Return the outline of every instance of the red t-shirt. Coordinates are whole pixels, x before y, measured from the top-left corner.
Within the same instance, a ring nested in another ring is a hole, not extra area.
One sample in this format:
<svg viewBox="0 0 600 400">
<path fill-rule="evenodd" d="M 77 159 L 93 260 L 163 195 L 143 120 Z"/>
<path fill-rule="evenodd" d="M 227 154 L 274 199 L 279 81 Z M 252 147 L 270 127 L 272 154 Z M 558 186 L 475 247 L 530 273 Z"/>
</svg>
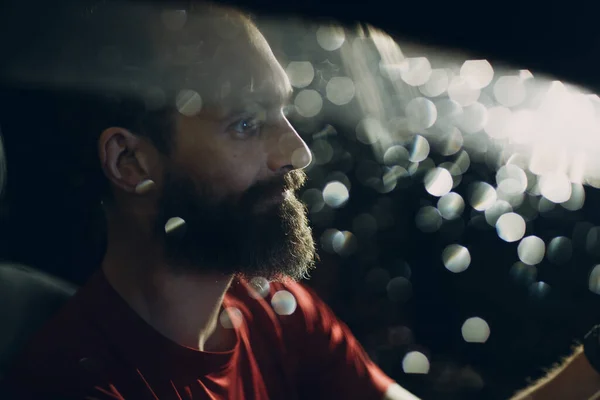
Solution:
<svg viewBox="0 0 600 400">
<path fill-rule="evenodd" d="M 176 344 L 156 331 L 134 312 L 99 271 L 34 338 L 15 366 L 8 378 L 19 399 L 44 398 L 109 399 L 143 400 L 231 399 L 239 400 L 262 399 L 382 399 L 392 381 L 371 361 L 350 331 L 312 291 L 298 283 L 272 283 L 268 295 L 264 298 L 249 295 L 249 285 L 242 281 L 235 281 L 225 296 L 224 307 L 236 307 L 241 313 L 241 323 L 235 329 L 237 341 L 233 349 L 226 352 L 202 352 Z M 277 315 L 271 304 L 271 297 L 280 289 L 292 293 L 297 305 L 292 315 Z"/>
</svg>

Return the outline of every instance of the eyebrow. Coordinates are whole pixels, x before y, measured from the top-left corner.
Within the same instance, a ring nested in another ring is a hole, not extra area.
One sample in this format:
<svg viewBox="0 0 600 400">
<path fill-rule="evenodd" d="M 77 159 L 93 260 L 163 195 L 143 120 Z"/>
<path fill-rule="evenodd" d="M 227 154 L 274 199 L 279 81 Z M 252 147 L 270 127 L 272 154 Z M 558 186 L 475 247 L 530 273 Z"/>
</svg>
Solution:
<svg viewBox="0 0 600 400">
<path fill-rule="evenodd" d="M 225 101 L 224 108 L 227 114 L 241 112 L 253 105 L 257 105 L 265 109 L 271 109 L 285 106 L 290 102 L 293 92 L 291 85 L 286 84 L 285 87 L 275 90 L 258 91 L 248 92 L 243 92 L 239 95 Z"/>
</svg>

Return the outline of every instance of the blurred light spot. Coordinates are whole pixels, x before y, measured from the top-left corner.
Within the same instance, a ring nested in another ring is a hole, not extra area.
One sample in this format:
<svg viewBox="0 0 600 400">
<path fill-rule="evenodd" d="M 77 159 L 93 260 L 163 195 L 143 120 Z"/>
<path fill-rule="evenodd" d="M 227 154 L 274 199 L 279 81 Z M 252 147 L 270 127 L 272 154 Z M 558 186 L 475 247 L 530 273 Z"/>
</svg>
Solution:
<svg viewBox="0 0 600 400">
<path fill-rule="evenodd" d="M 333 250 L 339 255 L 344 257 L 348 256 L 352 254 L 356 251 L 357 245 L 357 241 L 355 236 L 351 232 L 347 231 L 343 231 L 341 232 L 336 232 L 333 237 L 332 244 Z"/>
<path fill-rule="evenodd" d="M 295 310 L 297 306 L 296 300 L 292 293 L 285 290 L 281 290 L 276 292 L 273 296 L 271 300 L 271 304 L 275 312 L 279 315 L 291 315 Z"/>
<path fill-rule="evenodd" d="M 455 154 L 462 148 L 463 144 L 463 138 L 461 133 L 459 129 L 454 126 L 451 130 L 444 135 L 443 140 L 442 148 L 440 149 L 440 153 L 445 156 L 449 156 Z"/>
<path fill-rule="evenodd" d="M 449 98 L 452 100 L 464 107 L 464 106 L 468 106 L 476 102 L 479 98 L 480 94 L 480 90 L 472 86 L 468 81 L 463 78 L 459 76 L 455 76 L 451 81 L 447 90 Z"/>
<path fill-rule="evenodd" d="M 540 263 L 543 259 L 545 252 L 545 244 L 543 240 L 536 236 L 529 236 L 522 239 L 518 246 L 517 250 L 519 258 L 523 263 L 530 265 L 536 265 Z"/>
<path fill-rule="evenodd" d="M 517 76 L 503 76 L 498 79 L 494 85 L 493 90 L 494 95 L 497 101 L 504 106 L 509 107 L 513 107 L 522 103 L 526 96 L 525 87 L 521 79 Z"/>
<path fill-rule="evenodd" d="M 322 210 L 325 204 L 322 193 L 319 189 L 312 188 L 306 190 L 301 197 L 302 202 L 305 203 L 308 209 L 311 213 L 317 212 Z"/>
<path fill-rule="evenodd" d="M 291 61 L 288 65 L 285 71 L 290 81 L 291 85 L 297 88 L 304 88 L 310 85 L 313 80 L 315 75 L 315 71 L 313 66 L 311 62 L 307 61 Z"/>
<path fill-rule="evenodd" d="M 437 208 L 430 206 L 427 206 L 420 208 L 416 215 L 415 220 L 417 228 L 423 232 L 428 233 L 434 232 L 438 230 L 442 223 L 442 217 Z"/>
<path fill-rule="evenodd" d="M 395 277 L 389 281 L 386 288 L 389 300 L 395 303 L 403 303 L 407 302 L 410 298 L 412 294 L 412 286 L 411 282 L 407 279 L 403 277 Z"/>
<path fill-rule="evenodd" d="M 527 187 L 528 183 L 527 177 L 524 171 L 516 165 L 512 164 L 508 164 L 501 167 L 496 174 L 496 181 L 498 186 L 498 190 L 508 195 L 515 195 L 524 193 Z"/>
<path fill-rule="evenodd" d="M 554 173 L 541 176 L 539 183 L 540 191 L 543 196 L 554 203 L 562 203 L 568 201 L 571 195 L 571 184 L 567 175 L 560 173 Z"/>
<path fill-rule="evenodd" d="M 249 285 L 249 295 L 255 299 L 264 298 L 269 294 L 270 287 L 270 283 L 266 278 L 262 277 L 255 277 L 250 280 Z"/>
<path fill-rule="evenodd" d="M 167 235 L 180 234 L 184 233 L 186 223 L 182 218 L 178 217 L 169 218 L 165 225 L 165 231 Z"/>
<path fill-rule="evenodd" d="M 432 72 L 431 65 L 428 59 L 424 57 L 419 57 L 415 58 L 408 58 L 403 61 L 400 66 L 400 75 L 402 80 L 410 86 L 417 86 L 425 84 L 430 79 Z"/>
<path fill-rule="evenodd" d="M 534 77 L 532 73 L 529 70 L 525 69 L 521 69 L 519 72 L 519 78 L 523 81 Z"/>
<path fill-rule="evenodd" d="M 554 264 L 559 265 L 567 263 L 571 259 L 573 248 L 571 240 L 568 238 L 563 236 L 559 236 L 552 239 L 548 245 L 547 250 L 547 256 L 548 260 Z"/>
<path fill-rule="evenodd" d="M 426 374 L 429 372 L 430 366 L 429 360 L 427 358 L 423 353 L 416 351 L 411 351 L 404 356 L 402 363 L 403 371 L 407 374 Z"/>
<path fill-rule="evenodd" d="M 430 97 L 436 97 L 442 94 L 447 90 L 449 83 L 449 77 L 447 71 L 444 69 L 433 69 L 430 77 L 428 81 L 424 84 L 419 87 L 420 92 L 424 95 Z"/>
<path fill-rule="evenodd" d="M 471 86 L 478 89 L 482 89 L 489 85 L 493 78 L 494 72 L 490 63 L 486 60 L 469 60 L 464 62 L 460 70 L 460 77 L 468 81 Z"/>
<path fill-rule="evenodd" d="M 390 275 L 388 271 L 382 268 L 377 267 L 370 270 L 366 275 L 365 279 L 366 289 L 370 292 L 375 293 L 379 293 L 383 292 L 387 290 L 387 286 L 390 280 Z"/>
<path fill-rule="evenodd" d="M 595 226 L 595 227 L 590 228 L 587 234 L 586 238 L 585 247 L 588 253 L 592 255 L 600 256 L 600 227 Z"/>
<path fill-rule="evenodd" d="M 301 169 L 308 168 L 312 161 L 312 153 L 303 146 L 297 148 L 292 152 L 291 161 L 294 168 Z"/>
<path fill-rule="evenodd" d="M 578 210 L 582 208 L 585 202 L 585 190 L 582 184 L 576 183 L 571 183 L 571 194 L 569 199 L 565 202 L 561 203 L 561 206 L 568 210 L 573 211 Z"/>
<path fill-rule="evenodd" d="M 435 168 L 435 164 L 431 158 L 426 158 L 426 159 L 419 163 L 415 163 L 417 164 L 416 169 L 413 173 L 413 178 L 418 179 L 424 179 L 425 175 L 432 169 Z"/>
<path fill-rule="evenodd" d="M 462 131 L 466 133 L 476 133 L 483 129 L 487 122 L 487 108 L 482 104 L 478 102 L 475 102 L 470 105 L 464 107 L 462 116 L 460 117 L 459 126 Z"/>
<path fill-rule="evenodd" d="M 512 115 L 511 110 L 505 107 L 501 106 L 496 106 L 488 109 L 487 117 L 487 122 L 485 126 L 485 130 L 488 135 L 493 138 L 498 139 L 507 138 L 510 132 L 509 130 L 510 126 L 509 123 Z"/>
<path fill-rule="evenodd" d="M 325 50 L 329 51 L 333 51 L 339 49 L 345 41 L 345 37 L 344 28 L 337 26 L 322 26 L 317 29 L 316 36 L 318 44 Z"/>
<path fill-rule="evenodd" d="M 385 164 L 388 166 L 393 166 L 395 165 L 404 166 L 404 167 L 408 165 L 409 158 L 409 154 L 408 150 L 404 147 L 399 145 L 395 145 L 390 147 L 385 151 L 383 159 Z"/>
<path fill-rule="evenodd" d="M 342 182 L 334 181 L 327 184 L 323 191 L 323 198 L 326 204 L 333 208 L 338 208 L 344 205 L 348 201 L 349 197 L 349 193 L 347 188 Z"/>
<path fill-rule="evenodd" d="M 408 127 L 413 132 L 418 132 L 430 128 L 435 123 L 437 116 L 437 110 L 433 102 L 423 97 L 418 97 L 411 100 L 406 106 L 405 111 L 408 121 Z"/>
<path fill-rule="evenodd" d="M 454 161 L 455 164 L 459 169 L 461 173 L 462 174 L 466 173 L 470 166 L 470 158 L 467 152 L 463 150 L 457 155 L 455 160 Z"/>
<path fill-rule="evenodd" d="M 512 266 L 509 272 L 511 276 L 517 283 L 522 285 L 527 286 L 531 285 L 535 280 L 537 276 L 537 268 L 533 265 L 528 265 L 518 261 Z"/>
<path fill-rule="evenodd" d="M 311 89 L 305 89 L 297 94 L 294 103 L 295 107 L 298 114 L 306 118 L 310 118 L 316 116 L 320 112 L 322 108 L 323 102 L 321 95 L 316 91 Z"/>
<path fill-rule="evenodd" d="M 373 144 L 379 141 L 380 138 L 387 136 L 386 131 L 379 120 L 370 117 L 366 117 L 357 124 L 356 131 L 356 135 L 358 140 L 362 143 L 369 145 Z"/>
<path fill-rule="evenodd" d="M 581 249 L 585 249 L 586 245 L 586 241 L 590 230 L 595 226 L 589 222 L 585 221 L 583 222 L 577 222 L 574 227 L 572 235 L 572 238 L 574 246 Z"/>
<path fill-rule="evenodd" d="M 524 219 L 519 214 L 513 213 L 506 213 L 499 217 L 496 226 L 497 233 L 500 238 L 507 242 L 514 242 L 520 240 L 523 236 L 525 234 L 526 226 Z"/>
<path fill-rule="evenodd" d="M 182 28 L 185 24 L 187 20 L 187 14 L 185 10 L 166 10 L 161 13 L 161 19 L 166 28 L 173 30 L 178 30 Z"/>
<path fill-rule="evenodd" d="M 183 115 L 189 117 L 196 115 L 201 111 L 203 103 L 200 95 L 196 92 L 192 90 L 181 90 L 176 97 L 176 107 L 179 112 Z"/>
<path fill-rule="evenodd" d="M 327 229 L 322 233 L 321 238 L 321 245 L 324 250 L 330 253 L 335 253 L 335 251 L 333 247 L 333 242 L 334 238 L 337 234 L 341 233 L 339 230 L 335 229 Z"/>
<path fill-rule="evenodd" d="M 556 204 L 544 197 L 540 197 L 538 203 L 538 211 L 541 213 L 545 213 L 550 211 L 554 209 L 556 205 Z"/>
<path fill-rule="evenodd" d="M 226 307 L 221 313 L 219 319 L 222 326 L 227 329 L 236 329 L 242 324 L 243 320 L 243 315 L 241 311 L 237 308 L 233 307 Z"/>
<path fill-rule="evenodd" d="M 416 135 L 413 140 L 412 145 L 410 149 L 410 155 L 409 160 L 412 162 L 420 162 L 426 159 L 430 151 L 430 147 L 427 139 L 420 135 Z"/>
<path fill-rule="evenodd" d="M 529 288 L 529 292 L 531 296 L 537 299 L 542 299 L 546 297 L 549 293 L 551 288 L 550 285 L 545 282 L 541 281 L 539 281 L 531 284 Z"/>
<path fill-rule="evenodd" d="M 442 257 L 443 262 L 446 268 L 450 271 L 455 273 L 459 273 L 465 271 L 469 266 L 471 262 L 471 258 L 470 253 L 466 247 L 457 244 L 453 244 L 448 246 L 443 250 Z"/>
<path fill-rule="evenodd" d="M 331 161 L 334 152 L 332 147 L 327 140 L 316 140 L 311 144 L 311 149 L 315 163 L 318 165 L 323 165 L 328 163 Z"/>
<path fill-rule="evenodd" d="M 441 197 L 438 201 L 437 207 L 441 215 L 444 219 L 451 220 L 460 217 L 464 209 L 465 204 L 463 198 L 458 194 L 454 192 L 451 192 Z"/>
<path fill-rule="evenodd" d="M 434 196 L 439 197 L 446 195 L 452 189 L 452 185 L 453 181 L 450 172 L 443 168 L 435 168 L 426 173 L 424 181 L 426 190 L 430 194 Z"/>
<path fill-rule="evenodd" d="M 329 80 L 326 86 L 326 95 L 328 100 L 332 103 L 339 106 L 344 105 L 348 103 L 354 98 L 355 92 L 355 88 L 354 83 L 352 79 L 348 77 L 334 77 Z"/>
<path fill-rule="evenodd" d="M 414 341 L 414 336 L 412 332 L 409 327 L 403 326 L 395 326 L 389 328 L 388 333 L 388 339 L 389 343 L 393 346 L 404 346 L 412 344 Z"/>
<path fill-rule="evenodd" d="M 466 320 L 463 324 L 461 330 L 463 338 L 466 342 L 471 343 L 485 343 L 488 339 L 490 335 L 490 330 L 489 326 L 486 321 L 479 317 L 471 317 Z"/>
<path fill-rule="evenodd" d="M 372 215 L 368 213 L 364 213 L 355 217 L 352 224 L 353 230 L 357 236 L 367 237 L 371 237 L 376 233 L 378 228 L 376 219 Z"/>
<path fill-rule="evenodd" d="M 436 126 L 439 127 L 442 132 L 447 132 L 454 128 L 460 120 L 462 116 L 463 112 L 463 107 L 458 103 L 450 99 L 443 99 L 435 102 L 438 115 Z"/>
<path fill-rule="evenodd" d="M 596 265 L 592 270 L 590 273 L 588 283 L 589 290 L 596 294 L 600 294 L 600 265 Z"/>
<path fill-rule="evenodd" d="M 485 218 L 488 224 L 492 226 L 496 226 L 498 219 L 504 214 L 512 212 L 512 207 L 507 201 L 501 200 L 497 200 L 492 206 L 485 210 L 484 215 L 485 213 Z"/>
<path fill-rule="evenodd" d="M 490 207 L 494 205 L 497 199 L 497 195 L 495 190 L 492 186 L 487 183 L 483 182 L 477 182 L 472 184 L 469 188 L 470 194 L 469 199 L 471 205 L 474 209 L 479 211 L 483 211 Z"/>
</svg>

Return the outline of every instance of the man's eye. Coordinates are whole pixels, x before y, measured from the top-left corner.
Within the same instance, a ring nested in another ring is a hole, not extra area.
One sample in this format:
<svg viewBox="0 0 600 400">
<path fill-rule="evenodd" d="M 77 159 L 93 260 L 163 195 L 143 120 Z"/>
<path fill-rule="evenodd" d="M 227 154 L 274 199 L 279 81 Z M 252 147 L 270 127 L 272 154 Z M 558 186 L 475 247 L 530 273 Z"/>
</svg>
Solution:
<svg viewBox="0 0 600 400">
<path fill-rule="evenodd" d="M 236 122 L 231 126 L 231 130 L 238 136 L 243 138 L 244 137 L 249 137 L 258 134 L 262 122 L 254 118 L 245 118 Z"/>
</svg>

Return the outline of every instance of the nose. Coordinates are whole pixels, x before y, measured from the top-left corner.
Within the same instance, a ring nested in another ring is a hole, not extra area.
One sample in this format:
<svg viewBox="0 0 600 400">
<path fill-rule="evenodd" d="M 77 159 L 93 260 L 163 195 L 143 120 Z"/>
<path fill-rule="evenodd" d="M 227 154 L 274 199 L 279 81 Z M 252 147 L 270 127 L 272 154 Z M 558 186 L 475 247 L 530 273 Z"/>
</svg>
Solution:
<svg viewBox="0 0 600 400">
<path fill-rule="evenodd" d="M 269 169 L 276 173 L 280 173 L 286 170 L 302 169 L 308 166 L 312 160 L 311 152 L 306 144 L 291 125 L 288 120 L 284 118 L 277 134 L 272 135 L 269 146 L 268 165 Z"/>
</svg>

